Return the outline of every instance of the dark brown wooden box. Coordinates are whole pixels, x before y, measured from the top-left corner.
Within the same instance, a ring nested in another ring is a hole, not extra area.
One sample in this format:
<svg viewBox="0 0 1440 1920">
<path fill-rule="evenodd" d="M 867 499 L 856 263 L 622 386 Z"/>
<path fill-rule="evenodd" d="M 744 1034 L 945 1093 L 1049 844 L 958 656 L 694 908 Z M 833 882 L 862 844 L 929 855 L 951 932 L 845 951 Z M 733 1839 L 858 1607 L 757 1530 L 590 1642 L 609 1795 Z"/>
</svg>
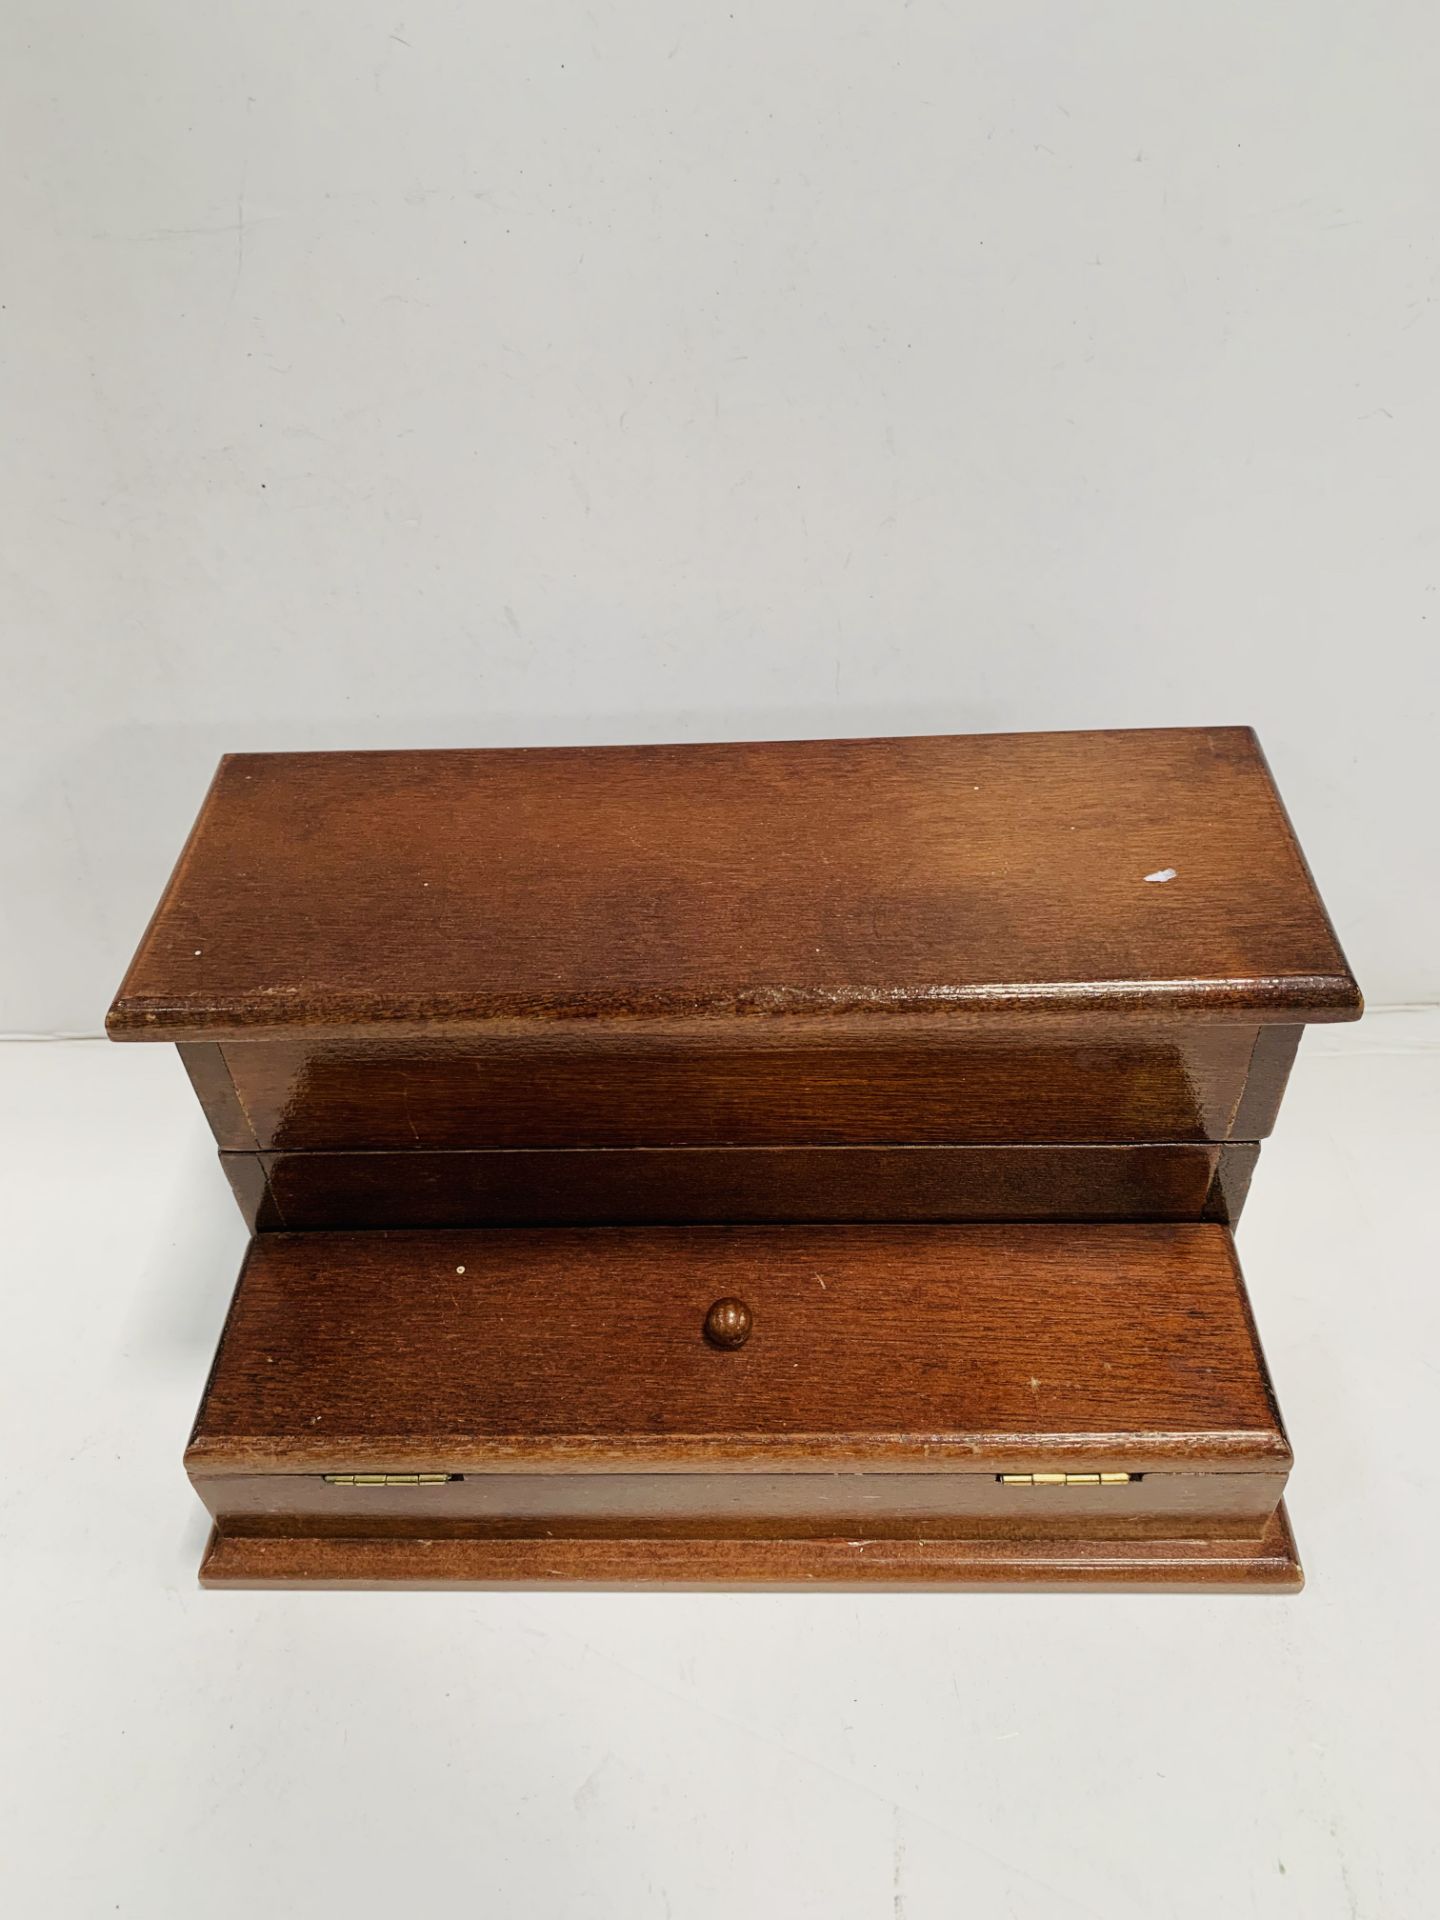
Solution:
<svg viewBox="0 0 1440 1920">
<path fill-rule="evenodd" d="M 177 1042 L 256 1236 L 187 1460 L 217 1526 L 204 1575 L 213 1584 L 551 1580 L 1131 1584 L 1293 1588 L 1300 1577 L 1280 1498 L 1290 1460 L 1228 1238 L 1306 1022 L 1356 1018 L 1361 1000 L 1251 732 L 1223 729 L 677 747 L 227 757 L 108 1017 L 115 1038 Z M 754 1317 L 744 1348 L 720 1353 L 701 1334 L 707 1307 L 730 1294 Z"/>
<path fill-rule="evenodd" d="M 1106 1226 L 834 1226 L 261 1235 L 243 1273 L 186 1459 L 217 1526 L 202 1574 L 208 1582 L 461 1583 L 497 1580 L 986 1583 L 997 1576 L 1035 1586 L 1133 1584 L 1295 1588 L 1300 1576 L 1280 1502 L 1291 1459 L 1225 1228 L 1193 1224 Z M 738 1351 L 718 1351 L 703 1335 L 709 1303 L 738 1295 L 751 1307 L 752 1332 Z"/>
<path fill-rule="evenodd" d="M 557 750 L 246 755 L 227 757 L 108 1019 L 115 1038 L 178 1041 L 248 1218 L 260 1228 L 736 1220 L 1235 1218 L 1305 1021 L 1355 1018 L 1361 1001 L 1250 730 L 1199 730 Z"/>
</svg>

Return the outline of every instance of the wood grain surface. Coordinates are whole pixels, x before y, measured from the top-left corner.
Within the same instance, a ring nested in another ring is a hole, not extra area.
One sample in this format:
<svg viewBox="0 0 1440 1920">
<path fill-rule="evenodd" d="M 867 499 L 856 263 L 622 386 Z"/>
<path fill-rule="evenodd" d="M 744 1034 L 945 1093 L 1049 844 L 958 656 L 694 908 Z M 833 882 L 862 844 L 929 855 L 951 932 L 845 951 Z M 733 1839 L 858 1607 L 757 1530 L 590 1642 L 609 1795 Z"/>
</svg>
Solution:
<svg viewBox="0 0 1440 1920">
<path fill-rule="evenodd" d="M 818 1539 L 488 1538 L 315 1538 L 213 1533 L 201 1567 L 201 1583 L 214 1588 L 459 1588 L 517 1584 L 550 1587 L 703 1588 L 862 1589 L 879 1585 L 904 1590 L 1102 1591 L 1119 1587 L 1173 1592 L 1298 1592 L 1304 1581 L 1283 1502 L 1259 1537 L 1246 1539 L 1228 1537 L 929 1540 Z"/>
<path fill-rule="evenodd" d="M 221 1158 L 248 1223 L 261 1230 L 839 1222 L 1214 1219 L 1233 1224 L 1240 1210 L 1258 1146 L 1232 1142 L 1147 1145 L 635 1148 L 472 1151 L 225 1153 Z"/>
<path fill-rule="evenodd" d="M 757 1024 L 902 1019 L 937 1026 L 962 1013 L 1196 1014 L 1261 1022 L 1354 1018 L 1360 1000 L 1251 731 L 1233 728 L 589 749 L 243 755 L 226 758 L 113 1007 L 108 1026 L 117 1037 L 220 1041 L 283 1034 L 461 1035 L 556 1021 Z"/>
<path fill-rule="evenodd" d="M 252 1243 L 186 1458 L 192 1475 L 396 1471 L 600 1473 L 691 1470 L 776 1472 L 1118 1470 L 1284 1474 L 1290 1459 L 1227 1231 L 1217 1225 L 839 1226 L 269 1234 Z M 748 1302 L 755 1330 L 739 1352 L 717 1352 L 701 1333 L 707 1307 L 722 1295 Z"/>
<path fill-rule="evenodd" d="M 208 1110 L 223 1121 L 222 1144 L 303 1150 L 583 1146 L 736 1145 L 1205 1140 L 1231 1135 L 1261 1030 L 1228 1022 L 1156 1025 L 1146 1021 L 995 1017 L 957 1023 L 940 1035 L 843 1038 L 832 1028 L 807 1043 L 760 1033 L 754 1045 L 716 1044 L 714 1035 L 656 1036 L 602 1026 L 566 1025 L 540 1037 L 493 1039 L 486 1045 L 444 1041 L 229 1044 L 217 1050 L 243 1119 L 243 1138 L 231 1100 L 215 1095 Z M 1244 1139 L 1261 1137 L 1274 1115 L 1257 1095 Z"/>
<path fill-rule="evenodd" d="M 1284 1471 L 1187 1471 L 1178 1468 L 1145 1474 L 1120 1484 L 1015 1487 L 991 1471 L 865 1471 L 779 1472 L 690 1469 L 681 1471 L 472 1473 L 435 1485 L 358 1486 L 332 1483 L 318 1473 L 196 1474 L 196 1490 L 225 1530 L 331 1537 L 536 1537 L 559 1532 L 573 1538 L 821 1538 L 839 1535 L 868 1538 L 1067 1537 L 1098 1531 L 1112 1538 L 1188 1535 L 1254 1537 L 1263 1530 L 1286 1488 Z"/>
</svg>

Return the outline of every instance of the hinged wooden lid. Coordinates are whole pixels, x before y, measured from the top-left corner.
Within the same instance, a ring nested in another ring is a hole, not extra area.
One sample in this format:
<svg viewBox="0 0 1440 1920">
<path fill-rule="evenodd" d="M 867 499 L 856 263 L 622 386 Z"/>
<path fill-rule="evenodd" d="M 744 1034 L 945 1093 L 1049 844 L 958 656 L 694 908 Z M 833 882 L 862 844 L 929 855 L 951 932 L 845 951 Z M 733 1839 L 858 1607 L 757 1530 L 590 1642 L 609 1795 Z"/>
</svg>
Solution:
<svg viewBox="0 0 1440 1920">
<path fill-rule="evenodd" d="M 226 758 L 107 1021 L 115 1038 L 250 1040 L 280 1034 L 466 1034 L 561 1021 L 870 1023 L 879 1018 L 937 1024 L 996 1014 L 1169 1014 L 1286 1022 L 1355 1018 L 1361 1000 L 1250 730 L 1227 728 L 661 747 L 240 755 Z"/>
<path fill-rule="evenodd" d="M 269 1234 L 253 1242 L 186 1460 L 192 1474 L 393 1474 L 497 1472 L 836 1472 L 1284 1474 L 1290 1459 L 1227 1232 L 1216 1225 L 839 1226 Z"/>
</svg>

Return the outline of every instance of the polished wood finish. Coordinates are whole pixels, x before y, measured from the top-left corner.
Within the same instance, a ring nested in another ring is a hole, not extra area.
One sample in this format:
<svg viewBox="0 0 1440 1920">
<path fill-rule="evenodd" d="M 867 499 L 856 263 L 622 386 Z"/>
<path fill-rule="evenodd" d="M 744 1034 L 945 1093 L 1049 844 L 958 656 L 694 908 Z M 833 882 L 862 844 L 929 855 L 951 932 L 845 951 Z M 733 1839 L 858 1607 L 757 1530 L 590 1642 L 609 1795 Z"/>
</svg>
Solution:
<svg viewBox="0 0 1440 1920">
<path fill-rule="evenodd" d="M 254 1143 L 264 1150 L 382 1150 L 559 1147 L 1021 1143 L 1205 1140 L 1231 1136 L 1261 1029 L 1233 1023 L 1179 1025 L 1038 1016 L 1021 1019 L 957 1017 L 943 1033 L 856 1034 L 857 1022 L 840 1022 L 807 1040 L 767 1029 L 738 1045 L 732 1031 L 684 1036 L 570 1026 L 489 1042 L 287 1042 L 225 1046 L 220 1051 Z M 1274 1117 L 1262 1089 L 1250 1103 L 1248 1139 L 1263 1136 Z"/>
<path fill-rule="evenodd" d="M 562 1534 L 533 1538 L 455 1538 L 317 1537 L 213 1533 L 202 1564 L 201 1582 L 211 1588 L 458 1588 L 521 1584 L 541 1587 L 710 1588 L 761 1586 L 784 1589 L 964 1591 L 997 1587 L 1022 1591 L 1105 1591 L 1116 1587 L 1186 1593 L 1295 1593 L 1304 1582 L 1283 1502 L 1258 1537 L 901 1539 L 833 1538 L 578 1538 Z"/>
<path fill-rule="evenodd" d="M 221 1159 L 249 1225 L 259 1230 L 490 1226 L 1021 1220 L 1238 1219 L 1258 1147 L 1252 1142 L 1109 1146 L 829 1147 L 570 1149 L 528 1151 L 223 1154 Z"/>
<path fill-rule="evenodd" d="M 1251 731 L 1215 729 L 586 749 L 239 755 L 225 758 L 108 1020 L 116 1037 L 239 1041 L 286 1035 L 471 1037 L 557 1022 L 822 1027 L 844 1016 L 882 1027 L 897 1016 L 939 1029 L 957 1013 L 1191 1016 L 1279 1023 L 1355 1017 L 1360 999 Z"/>
<path fill-rule="evenodd" d="M 1230 1118 L 1229 1135 L 1242 1139 L 1261 1139 L 1272 1130 L 1303 1032 L 1303 1026 L 1271 1026 L 1258 1029 L 1242 1096 Z"/>
<path fill-rule="evenodd" d="M 225 759 L 106 1023 L 115 1038 L 176 1041 L 246 1218 L 257 1229 L 186 1460 L 218 1529 L 203 1571 L 208 1584 L 730 1583 L 1295 1588 L 1300 1574 L 1281 1501 L 1290 1457 L 1228 1237 L 1307 1021 L 1356 1018 L 1361 1000 L 1251 732 L 1247 728 L 592 749 L 249 755 Z"/>
<path fill-rule="evenodd" d="M 1281 1471 L 1155 1471 L 1120 1485 L 1010 1486 L 991 1471 L 746 1471 L 695 1469 L 633 1472 L 470 1472 L 434 1485 L 345 1485 L 319 1475 L 260 1473 L 197 1478 L 198 1490 L 229 1530 L 314 1537 L 393 1536 L 526 1538 L 559 1531 L 572 1538 L 827 1538 L 838 1532 L 870 1538 L 1040 1538 L 1098 1532 L 1115 1539 L 1204 1533 L 1208 1537 L 1254 1537 L 1263 1530 L 1285 1488 Z"/>
<path fill-rule="evenodd" d="M 267 1170 L 261 1156 L 254 1153 L 232 1153 L 222 1152 L 219 1156 L 222 1169 L 229 1180 L 232 1192 L 247 1224 L 252 1232 L 271 1229 L 282 1224 L 273 1198 Z"/>
<path fill-rule="evenodd" d="M 1215 1225 L 911 1226 L 475 1231 L 261 1235 L 248 1253 L 187 1459 L 195 1470 L 317 1472 L 383 1469 L 481 1471 L 488 1467 L 780 1466 L 811 1472 L 867 1466 L 1012 1470 L 1012 1463 L 1078 1465 L 1104 1454 L 1107 1465 L 1149 1472 L 1176 1465 L 1273 1472 L 1290 1460 L 1256 1344 L 1229 1234 Z M 761 1329 L 739 1355 L 716 1355 L 700 1334 L 711 1301 L 729 1294 L 748 1300 Z"/>
<path fill-rule="evenodd" d="M 1246 1199 L 1260 1150 L 1259 1144 L 1254 1142 L 1231 1142 L 1218 1151 L 1212 1182 L 1201 1210 L 1200 1218 L 1232 1226 L 1238 1221 Z M 1137 1209 L 1136 1217 L 1156 1217 Z"/>
<path fill-rule="evenodd" d="M 221 1150 L 255 1150 L 260 1144 L 239 1097 L 224 1053 L 218 1045 L 205 1042 L 178 1046 L 177 1051 Z"/>
<path fill-rule="evenodd" d="M 207 1578 L 347 1577 L 341 1558 L 356 1543 L 451 1542 L 442 1580 L 509 1577 L 709 1579 L 750 1564 L 757 1579 L 978 1578 L 1070 1579 L 1083 1561 L 1100 1580 L 1170 1578 L 1178 1561 L 1153 1552 L 1154 1541 L 1201 1543 L 1200 1558 L 1238 1581 L 1277 1577 L 1273 1552 L 1252 1553 L 1271 1528 L 1291 1461 L 1228 1234 L 1217 1225 L 887 1226 L 283 1234 L 260 1236 L 247 1259 L 187 1455 L 187 1467 L 222 1536 Z M 240 1538 L 302 1543 L 288 1562 L 224 1544 Z M 1011 1484 L 1004 1475 L 1086 1475 L 1074 1484 Z M 723 1331 L 749 1334 L 737 1349 L 711 1345 L 718 1301 Z M 364 1477 L 429 1475 L 444 1482 L 364 1484 Z"/>
</svg>

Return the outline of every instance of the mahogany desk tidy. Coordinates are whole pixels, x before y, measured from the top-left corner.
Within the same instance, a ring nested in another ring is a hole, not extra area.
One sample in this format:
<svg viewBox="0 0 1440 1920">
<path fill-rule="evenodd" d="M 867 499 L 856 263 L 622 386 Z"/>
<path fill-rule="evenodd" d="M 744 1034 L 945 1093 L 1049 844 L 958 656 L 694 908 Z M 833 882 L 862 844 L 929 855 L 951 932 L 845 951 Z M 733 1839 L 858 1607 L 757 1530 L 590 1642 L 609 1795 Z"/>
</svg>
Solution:
<svg viewBox="0 0 1440 1920">
<path fill-rule="evenodd" d="M 254 1235 L 185 1459 L 215 1525 L 201 1576 L 210 1585 L 861 1583 L 1294 1590 L 1301 1577 L 1281 1499 L 1291 1458 L 1230 1237 L 1305 1022 L 1356 1019 L 1362 1002 L 1251 731 L 1222 728 L 672 747 L 233 755 L 224 760 L 107 1021 L 113 1038 L 176 1042 Z"/>
</svg>

